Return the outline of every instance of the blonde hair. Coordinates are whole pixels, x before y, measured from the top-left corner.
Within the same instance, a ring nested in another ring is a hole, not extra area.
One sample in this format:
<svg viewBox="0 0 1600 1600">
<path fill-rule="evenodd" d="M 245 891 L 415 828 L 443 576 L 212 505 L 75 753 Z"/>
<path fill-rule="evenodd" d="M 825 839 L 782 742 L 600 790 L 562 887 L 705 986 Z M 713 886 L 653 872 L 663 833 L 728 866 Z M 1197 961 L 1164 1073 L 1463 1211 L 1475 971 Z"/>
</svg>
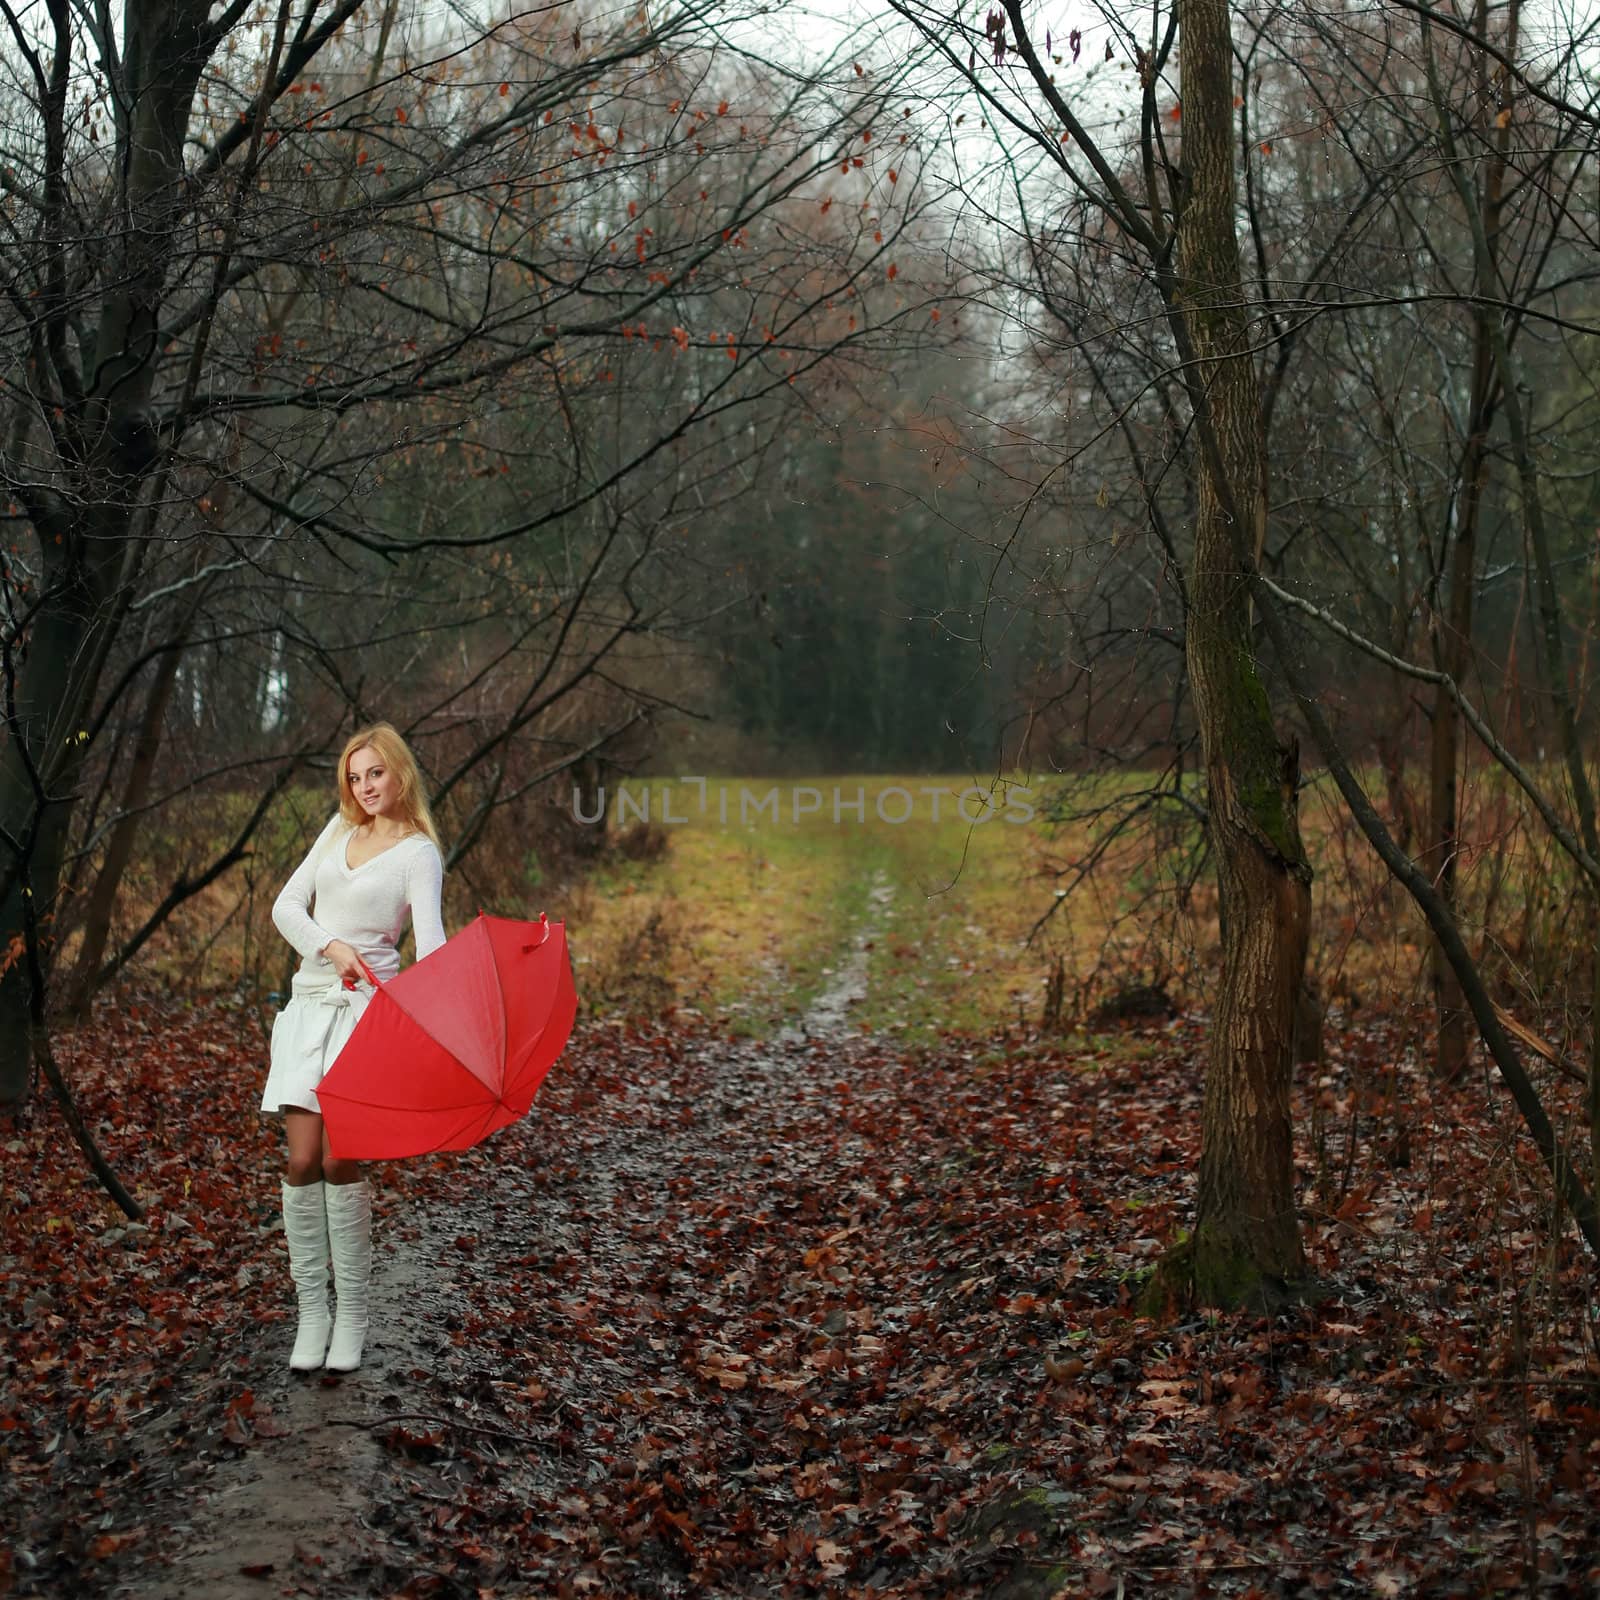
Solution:
<svg viewBox="0 0 1600 1600">
<path fill-rule="evenodd" d="M 399 812 L 410 830 L 423 833 L 442 851 L 416 760 L 404 739 L 390 723 L 380 722 L 356 730 L 347 741 L 341 754 L 336 776 L 339 810 L 342 819 L 353 828 L 369 820 L 356 799 L 349 782 L 349 762 L 356 752 L 363 748 L 372 748 L 399 780 Z"/>
</svg>

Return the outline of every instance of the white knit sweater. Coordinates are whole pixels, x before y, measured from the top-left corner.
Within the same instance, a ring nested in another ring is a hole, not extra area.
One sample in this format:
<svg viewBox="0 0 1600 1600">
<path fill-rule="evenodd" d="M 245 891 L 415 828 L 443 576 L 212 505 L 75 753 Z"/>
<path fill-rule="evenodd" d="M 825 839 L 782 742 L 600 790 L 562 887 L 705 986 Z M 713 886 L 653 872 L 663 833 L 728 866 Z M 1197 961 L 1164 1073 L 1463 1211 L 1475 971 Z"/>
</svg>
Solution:
<svg viewBox="0 0 1600 1600">
<path fill-rule="evenodd" d="M 423 958 L 445 942 L 441 905 L 443 864 L 438 849 L 426 834 L 413 833 L 355 868 L 348 866 L 347 849 L 353 829 L 336 813 L 277 897 L 271 914 L 277 928 L 302 957 L 301 972 L 334 977 L 335 969 L 320 952 L 335 938 L 350 944 L 381 979 L 399 971 L 398 945 L 409 919 L 414 925 L 417 959 Z"/>
</svg>

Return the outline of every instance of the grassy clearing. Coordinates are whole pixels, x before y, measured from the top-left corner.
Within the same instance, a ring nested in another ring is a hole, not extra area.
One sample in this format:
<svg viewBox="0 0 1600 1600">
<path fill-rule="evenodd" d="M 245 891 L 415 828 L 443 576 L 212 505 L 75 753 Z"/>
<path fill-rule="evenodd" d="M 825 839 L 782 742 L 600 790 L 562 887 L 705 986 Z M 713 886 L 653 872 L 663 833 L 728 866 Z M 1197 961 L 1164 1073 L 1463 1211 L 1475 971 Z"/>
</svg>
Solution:
<svg viewBox="0 0 1600 1600">
<path fill-rule="evenodd" d="M 742 1031 L 762 1033 L 798 1015 L 864 940 L 868 993 L 854 1013 L 862 1026 L 920 1038 L 951 1029 L 981 1031 L 1037 1013 L 1048 973 L 1058 951 L 1071 971 L 1093 961 L 1100 931 L 1095 920 L 1060 918 L 1030 950 L 1027 938 L 1051 893 L 1040 876 L 1057 841 L 1022 799 L 985 801 L 966 779 L 841 776 L 781 783 L 710 779 L 703 814 L 692 790 L 660 783 L 648 788 L 649 821 L 659 827 L 664 805 L 681 821 L 662 828 L 667 847 L 654 859 L 620 862 L 591 880 L 572 905 L 575 958 L 607 998 L 624 999 L 648 966 L 651 988 L 732 1021 Z M 755 815 L 755 806 L 775 788 L 779 800 Z"/>
<path fill-rule="evenodd" d="M 661 782 L 635 786 L 631 818 L 646 810 L 660 853 L 615 865 L 575 894 L 570 911 L 581 973 L 600 1007 L 672 999 L 729 1020 L 742 1031 L 764 1033 L 799 1013 L 863 940 L 868 992 L 852 1013 L 861 1026 L 920 1042 L 949 1031 L 978 1032 L 1040 1020 L 1052 971 L 1061 966 L 1063 1022 L 1085 1022 L 1097 1000 L 1126 984 L 1159 983 L 1176 997 L 1205 1000 L 1218 944 L 1215 886 L 1202 860 L 1199 826 L 1187 813 L 1132 830 L 1092 857 L 1091 842 L 1106 822 L 1048 820 L 1046 786 L 994 795 L 986 809 L 970 778 L 840 776 L 783 781 L 709 780 L 703 807 L 695 789 Z M 1303 796 L 1302 826 L 1316 872 L 1309 972 L 1323 994 L 1348 1008 L 1426 999 L 1426 939 L 1419 918 L 1349 820 L 1331 786 L 1318 783 Z M 1507 1002 L 1554 990 L 1561 978 L 1531 965 L 1582 946 L 1566 923 L 1579 905 L 1538 836 L 1529 835 L 1502 784 L 1467 784 L 1462 875 L 1466 923 L 1481 951 L 1510 958 L 1503 986 Z M 1127 773 L 1072 782 L 1072 806 L 1089 813 L 1148 785 L 1148 775 Z M 756 808 L 775 789 L 780 803 Z"/>
<path fill-rule="evenodd" d="M 851 1013 L 861 1026 L 921 1043 L 941 1034 L 1040 1024 L 1052 974 L 1060 971 L 1059 1023 L 1086 1023 L 1097 1001 L 1124 985 L 1159 983 L 1174 997 L 1205 1001 L 1217 945 L 1216 895 L 1193 814 L 1169 804 L 1095 853 L 1116 805 L 1148 787 L 1149 775 L 1130 772 L 998 791 L 987 801 L 969 777 L 892 776 L 706 780 L 705 788 L 662 780 L 627 785 L 628 804 L 612 794 L 613 846 L 594 861 L 557 855 L 541 870 L 542 825 L 502 830 L 447 879 L 446 922 L 457 927 L 478 909 L 567 919 L 583 999 L 595 1014 L 649 1014 L 674 1005 L 694 1009 L 761 1036 L 798 1017 L 862 944 L 868 991 Z M 1570 984 L 1573 953 L 1584 948 L 1583 905 L 1569 870 L 1503 784 L 1475 774 L 1466 785 L 1461 877 L 1474 938 L 1501 974 L 1501 999 L 1530 1013 Z M 1303 795 L 1302 824 L 1316 870 L 1309 969 L 1323 994 L 1347 1007 L 1427 999 L 1426 942 L 1418 919 L 1348 819 L 1330 785 L 1318 780 Z M 143 954 L 139 965 L 185 988 L 281 988 L 294 961 L 267 918 L 273 895 L 327 812 L 321 788 L 286 795 L 262 829 L 254 858 L 187 904 Z M 209 858 L 240 822 L 244 802 L 218 796 L 188 812 L 183 827 L 152 830 L 132 877 L 118 923 L 135 927 L 167 882 Z M 1046 813 L 1046 800 L 1065 799 L 1084 820 L 1056 824 Z"/>
</svg>

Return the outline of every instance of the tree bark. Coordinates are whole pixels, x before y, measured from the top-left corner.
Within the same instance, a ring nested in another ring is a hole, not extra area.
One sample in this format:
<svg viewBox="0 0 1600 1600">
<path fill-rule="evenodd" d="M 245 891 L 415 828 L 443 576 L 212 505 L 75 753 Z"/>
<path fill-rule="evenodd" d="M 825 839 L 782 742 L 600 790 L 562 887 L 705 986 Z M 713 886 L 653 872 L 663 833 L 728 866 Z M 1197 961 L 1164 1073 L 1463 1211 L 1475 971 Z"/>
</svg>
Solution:
<svg viewBox="0 0 1600 1600">
<path fill-rule="evenodd" d="M 1202 1303 L 1230 1307 L 1259 1301 L 1304 1272 L 1295 1210 L 1290 1099 L 1295 1002 L 1302 980 L 1308 933 L 1311 875 L 1298 830 L 1297 752 L 1279 739 L 1251 645 L 1249 587 L 1232 519 L 1251 548 L 1265 523 L 1257 374 L 1249 343 L 1237 233 L 1232 133 L 1232 46 L 1227 0 L 1185 0 L 1181 23 L 1184 199 L 1178 230 L 1177 304 L 1204 399 L 1202 425 L 1208 436 L 1201 454 L 1185 648 L 1207 771 L 1209 829 L 1219 875 L 1222 963 L 1209 1043 L 1195 1230 L 1183 1260 L 1189 1292 Z"/>
<path fill-rule="evenodd" d="M 1471 654 L 1478 529 L 1488 482 L 1488 437 L 1496 402 L 1493 312 L 1487 308 L 1499 294 L 1499 244 L 1509 125 L 1491 128 L 1497 113 L 1486 58 L 1480 53 L 1477 61 L 1479 133 L 1495 147 L 1484 169 L 1480 203 L 1486 247 L 1475 255 L 1474 285 L 1481 302 L 1474 315 L 1473 361 L 1465 449 L 1451 523 L 1449 588 L 1443 621 L 1436 633 L 1436 665 L 1459 685 L 1464 684 Z M 1461 719 L 1454 697 L 1441 687 L 1436 693 L 1430 740 L 1430 800 L 1427 862 L 1450 913 L 1459 920 L 1457 877 L 1459 846 Z M 1432 938 L 1430 964 L 1437 1019 L 1435 1073 L 1452 1082 L 1467 1065 L 1470 1016 L 1460 984 L 1437 936 Z M 1513 4 L 1509 16 L 1509 45 L 1516 51 L 1518 5 Z M 1474 25 L 1481 32 L 1486 25 L 1483 3 L 1479 0 Z"/>
<path fill-rule="evenodd" d="M 83 936 L 65 1005 L 70 1014 L 85 1016 L 98 986 L 98 977 L 109 939 L 118 892 L 132 858 L 139 829 L 142 809 L 151 787 L 159 754 L 166 710 L 182 658 L 182 638 L 157 658 L 154 679 L 142 715 L 117 817 L 108 837 L 105 856 L 91 890 L 84 921 Z"/>
<path fill-rule="evenodd" d="M 65 853 L 73 797 L 82 767 L 84 715 L 114 630 L 108 593 L 111 582 L 107 547 L 90 542 L 76 526 L 62 536 L 69 557 L 59 565 L 41 603 L 29 637 L 26 658 L 19 663 L 7 652 L 4 683 L 6 739 L 0 749 L 0 826 L 11 845 L 0 868 L 0 935 L 8 949 L 19 950 L 29 911 L 35 921 L 44 976 L 48 979 L 53 941 L 54 903 Z M 0 962 L 0 1106 L 13 1105 L 27 1095 L 34 1050 L 30 985 L 23 961 Z"/>
</svg>

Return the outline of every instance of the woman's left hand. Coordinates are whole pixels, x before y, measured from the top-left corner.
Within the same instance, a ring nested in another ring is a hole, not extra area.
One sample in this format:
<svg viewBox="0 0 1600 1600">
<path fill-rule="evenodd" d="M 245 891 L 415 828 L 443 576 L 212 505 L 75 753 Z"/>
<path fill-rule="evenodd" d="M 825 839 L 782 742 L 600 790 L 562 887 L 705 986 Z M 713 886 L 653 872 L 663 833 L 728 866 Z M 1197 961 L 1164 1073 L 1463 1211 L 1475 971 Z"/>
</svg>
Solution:
<svg viewBox="0 0 1600 1600">
<path fill-rule="evenodd" d="M 323 951 L 324 957 L 333 965 L 345 987 L 353 987 L 358 983 L 371 980 L 369 972 L 357 951 L 345 941 L 336 939 L 329 942 Z"/>
</svg>

